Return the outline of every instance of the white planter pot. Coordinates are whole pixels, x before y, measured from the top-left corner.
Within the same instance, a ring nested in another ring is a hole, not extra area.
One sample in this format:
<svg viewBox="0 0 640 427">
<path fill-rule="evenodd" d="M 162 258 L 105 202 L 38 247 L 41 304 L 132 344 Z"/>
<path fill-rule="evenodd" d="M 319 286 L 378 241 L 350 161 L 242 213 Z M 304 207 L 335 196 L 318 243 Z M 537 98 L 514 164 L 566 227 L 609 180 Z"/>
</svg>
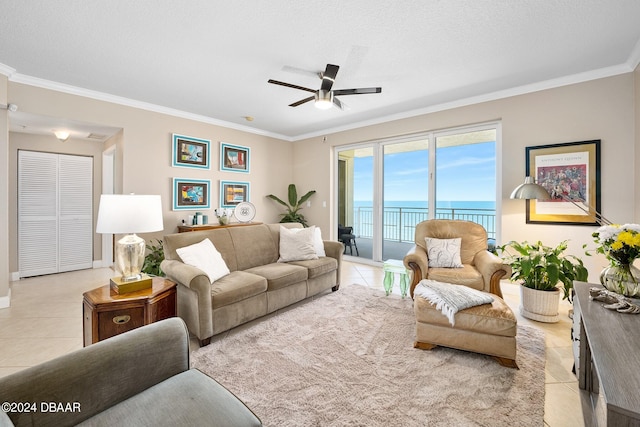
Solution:
<svg viewBox="0 0 640 427">
<path fill-rule="evenodd" d="M 528 288 L 524 286 L 520 286 L 521 301 L 520 310 L 520 314 L 524 317 L 533 320 L 548 323 L 554 323 L 559 321 L 559 304 L 560 290 L 550 291 L 544 291 Z"/>
</svg>

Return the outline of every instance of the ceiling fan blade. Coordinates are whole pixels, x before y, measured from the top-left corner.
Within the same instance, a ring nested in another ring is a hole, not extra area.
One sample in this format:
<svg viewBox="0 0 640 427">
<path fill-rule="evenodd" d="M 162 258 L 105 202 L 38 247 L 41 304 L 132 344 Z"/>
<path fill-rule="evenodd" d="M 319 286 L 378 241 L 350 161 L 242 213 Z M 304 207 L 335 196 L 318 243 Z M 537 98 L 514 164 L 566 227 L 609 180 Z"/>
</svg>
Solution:
<svg viewBox="0 0 640 427">
<path fill-rule="evenodd" d="M 267 81 L 269 82 L 268 83 L 279 85 L 292 88 L 306 91 L 314 93 L 317 91 L 315 90 L 304 87 L 283 82 L 271 79 Z"/>
<path fill-rule="evenodd" d="M 334 83 L 337 74 L 339 69 L 339 66 L 331 64 L 327 64 L 325 71 L 322 74 L 322 81 L 321 90 L 330 91 Z"/>
<path fill-rule="evenodd" d="M 315 95 L 310 97 L 309 97 L 293 103 L 288 106 L 292 107 L 296 107 L 307 102 L 311 101 L 315 99 Z"/>
<path fill-rule="evenodd" d="M 382 89 L 381 87 L 373 87 L 369 88 L 364 88 L 344 89 L 334 90 L 333 93 L 338 96 L 350 95 L 365 94 L 370 94 L 381 93 Z"/>
<path fill-rule="evenodd" d="M 333 103 L 339 108 L 344 111 L 351 109 L 344 103 L 334 96 L 333 99 Z"/>
</svg>

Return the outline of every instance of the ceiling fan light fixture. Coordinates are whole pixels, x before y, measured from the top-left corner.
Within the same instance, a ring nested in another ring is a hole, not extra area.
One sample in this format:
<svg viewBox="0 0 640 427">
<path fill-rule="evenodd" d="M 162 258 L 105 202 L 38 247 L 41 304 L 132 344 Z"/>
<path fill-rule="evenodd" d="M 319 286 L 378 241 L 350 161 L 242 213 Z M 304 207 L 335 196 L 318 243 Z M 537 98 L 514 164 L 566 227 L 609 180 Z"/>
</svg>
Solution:
<svg viewBox="0 0 640 427">
<path fill-rule="evenodd" d="M 333 105 L 333 94 L 331 91 L 319 90 L 315 95 L 315 104 L 314 104 L 316 108 L 325 110 L 330 109 Z"/>
</svg>

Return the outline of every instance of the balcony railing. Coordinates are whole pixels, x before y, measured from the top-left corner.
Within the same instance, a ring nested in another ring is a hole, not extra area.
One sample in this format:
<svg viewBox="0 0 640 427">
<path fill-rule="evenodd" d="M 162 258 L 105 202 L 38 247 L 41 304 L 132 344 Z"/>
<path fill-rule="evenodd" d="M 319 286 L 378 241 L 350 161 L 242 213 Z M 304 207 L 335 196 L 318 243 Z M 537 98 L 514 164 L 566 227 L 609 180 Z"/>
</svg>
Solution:
<svg viewBox="0 0 640 427">
<path fill-rule="evenodd" d="M 383 211 L 383 239 L 401 242 L 413 242 L 415 235 L 415 225 L 428 219 L 428 208 L 396 207 L 386 207 Z M 486 229 L 489 238 L 495 238 L 495 209 L 459 208 L 436 208 L 435 219 L 452 219 L 472 221 L 481 225 Z M 358 237 L 373 238 L 373 207 L 359 207 L 354 209 L 354 232 Z"/>
</svg>

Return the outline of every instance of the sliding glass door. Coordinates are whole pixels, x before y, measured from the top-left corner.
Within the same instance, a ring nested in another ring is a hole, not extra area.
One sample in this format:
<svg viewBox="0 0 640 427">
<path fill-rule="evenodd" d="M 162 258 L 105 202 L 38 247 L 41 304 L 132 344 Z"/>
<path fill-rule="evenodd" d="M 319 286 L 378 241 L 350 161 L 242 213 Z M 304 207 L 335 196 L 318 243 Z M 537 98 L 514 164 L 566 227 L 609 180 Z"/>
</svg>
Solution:
<svg viewBox="0 0 640 427">
<path fill-rule="evenodd" d="M 495 238 L 498 227 L 497 178 L 497 163 L 499 123 L 419 134 L 401 138 L 376 141 L 337 149 L 337 223 L 353 228 L 354 244 L 347 248 L 346 255 L 374 261 L 401 259 L 413 245 L 416 224 L 427 219 L 442 218 L 468 220 L 479 223 L 487 229 L 490 238 Z"/>
</svg>

